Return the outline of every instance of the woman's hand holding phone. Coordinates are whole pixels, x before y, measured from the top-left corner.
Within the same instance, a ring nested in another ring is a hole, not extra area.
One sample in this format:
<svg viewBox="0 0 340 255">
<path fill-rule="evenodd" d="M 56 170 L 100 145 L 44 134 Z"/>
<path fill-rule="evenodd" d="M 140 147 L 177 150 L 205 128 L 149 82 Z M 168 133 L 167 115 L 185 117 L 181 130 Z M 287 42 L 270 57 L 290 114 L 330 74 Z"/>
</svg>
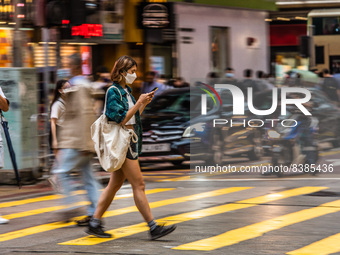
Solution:
<svg viewBox="0 0 340 255">
<path fill-rule="evenodd" d="M 140 96 L 138 100 L 139 101 L 143 104 L 147 104 L 151 102 L 151 101 L 154 96 L 155 92 L 153 90 L 153 92 L 142 94 Z"/>
</svg>

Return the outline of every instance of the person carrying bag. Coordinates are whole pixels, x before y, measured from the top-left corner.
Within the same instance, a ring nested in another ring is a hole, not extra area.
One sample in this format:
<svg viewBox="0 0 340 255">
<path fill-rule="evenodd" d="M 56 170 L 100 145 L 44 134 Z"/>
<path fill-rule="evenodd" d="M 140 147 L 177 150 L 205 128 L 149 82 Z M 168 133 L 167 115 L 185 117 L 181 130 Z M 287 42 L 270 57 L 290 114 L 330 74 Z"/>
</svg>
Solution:
<svg viewBox="0 0 340 255">
<path fill-rule="evenodd" d="M 137 153 L 132 152 L 130 144 L 131 138 L 134 144 L 138 142 L 138 138 L 136 134 L 132 129 L 128 129 L 124 126 L 113 121 L 109 121 L 108 117 L 106 115 L 106 108 L 107 96 L 108 92 L 112 89 L 116 89 L 119 93 L 121 98 L 121 103 L 123 103 L 122 96 L 118 88 L 113 85 L 108 90 L 106 94 L 103 114 L 97 119 L 91 127 L 91 134 L 92 138 L 99 161 L 103 169 L 108 172 L 112 172 L 120 169 L 125 160 L 128 149 L 134 154 L 135 158 Z"/>
<path fill-rule="evenodd" d="M 152 241 L 175 231 L 176 225 L 165 226 L 159 225 L 155 222 L 147 199 L 145 193 L 145 185 L 139 164 L 138 157 L 141 151 L 142 143 L 142 129 L 140 116 L 147 104 L 151 102 L 155 92 L 141 94 L 137 102 L 131 94 L 131 89 L 128 85 L 132 84 L 136 78 L 137 64 L 135 60 L 128 56 L 121 56 L 115 63 L 111 73 L 111 77 L 113 84 L 107 92 L 105 102 L 105 108 L 104 113 L 92 126 L 92 138 L 95 144 L 95 149 L 101 164 L 104 169 L 111 173 L 110 180 L 107 186 L 101 194 L 97 207 L 93 216 L 88 225 L 87 233 L 102 238 L 111 238 L 112 235 L 103 231 L 101 218 L 112 202 L 116 193 L 121 187 L 127 178 L 132 187 L 135 204 L 150 228 L 150 236 Z"/>
</svg>

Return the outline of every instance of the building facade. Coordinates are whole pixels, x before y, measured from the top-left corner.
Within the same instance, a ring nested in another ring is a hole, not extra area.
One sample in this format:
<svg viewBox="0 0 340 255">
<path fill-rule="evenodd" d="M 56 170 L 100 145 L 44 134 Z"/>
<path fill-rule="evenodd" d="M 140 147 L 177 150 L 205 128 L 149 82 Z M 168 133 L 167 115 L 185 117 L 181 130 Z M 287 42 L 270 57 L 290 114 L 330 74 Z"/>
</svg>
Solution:
<svg viewBox="0 0 340 255">
<path fill-rule="evenodd" d="M 261 70 L 268 73 L 268 27 L 265 21 L 267 15 L 266 11 L 239 9 L 225 7 L 207 6 L 200 6 L 188 4 L 176 4 L 177 28 L 178 33 L 177 37 L 178 65 L 179 75 L 184 77 L 188 82 L 192 78 L 205 78 L 209 72 L 215 72 L 222 76 L 226 67 L 234 67 L 236 78 L 243 78 L 243 69 Z"/>
</svg>

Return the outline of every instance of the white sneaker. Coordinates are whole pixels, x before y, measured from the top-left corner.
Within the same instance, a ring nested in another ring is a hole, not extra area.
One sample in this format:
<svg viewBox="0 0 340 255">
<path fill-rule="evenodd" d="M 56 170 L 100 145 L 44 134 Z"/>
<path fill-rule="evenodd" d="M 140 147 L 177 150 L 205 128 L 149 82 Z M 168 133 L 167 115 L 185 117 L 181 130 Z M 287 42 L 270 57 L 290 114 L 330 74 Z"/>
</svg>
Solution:
<svg viewBox="0 0 340 255">
<path fill-rule="evenodd" d="M 9 222 L 10 221 L 6 219 L 1 217 L 0 215 L 0 224 L 5 224 Z"/>
<path fill-rule="evenodd" d="M 56 193 L 61 193 L 61 190 L 58 178 L 56 175 L 52 175 L 49 179 L 48 177 L 48 180 L 50 183 L 53 189 Z"/>
</svg>

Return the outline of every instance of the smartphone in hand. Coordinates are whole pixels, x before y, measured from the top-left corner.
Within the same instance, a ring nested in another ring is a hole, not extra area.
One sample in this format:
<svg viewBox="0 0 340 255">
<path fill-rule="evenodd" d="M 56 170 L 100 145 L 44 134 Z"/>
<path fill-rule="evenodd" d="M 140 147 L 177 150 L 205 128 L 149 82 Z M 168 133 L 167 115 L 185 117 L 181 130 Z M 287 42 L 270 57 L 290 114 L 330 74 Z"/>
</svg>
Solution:
<svg viewBox="0 0 340 255">
<path fill-rule="evenodd" d="M 158 90 L 158 87 L 155 87 L 154 89 L 150 91 L 150 93 L 155 91 Z"/>
</svg>

